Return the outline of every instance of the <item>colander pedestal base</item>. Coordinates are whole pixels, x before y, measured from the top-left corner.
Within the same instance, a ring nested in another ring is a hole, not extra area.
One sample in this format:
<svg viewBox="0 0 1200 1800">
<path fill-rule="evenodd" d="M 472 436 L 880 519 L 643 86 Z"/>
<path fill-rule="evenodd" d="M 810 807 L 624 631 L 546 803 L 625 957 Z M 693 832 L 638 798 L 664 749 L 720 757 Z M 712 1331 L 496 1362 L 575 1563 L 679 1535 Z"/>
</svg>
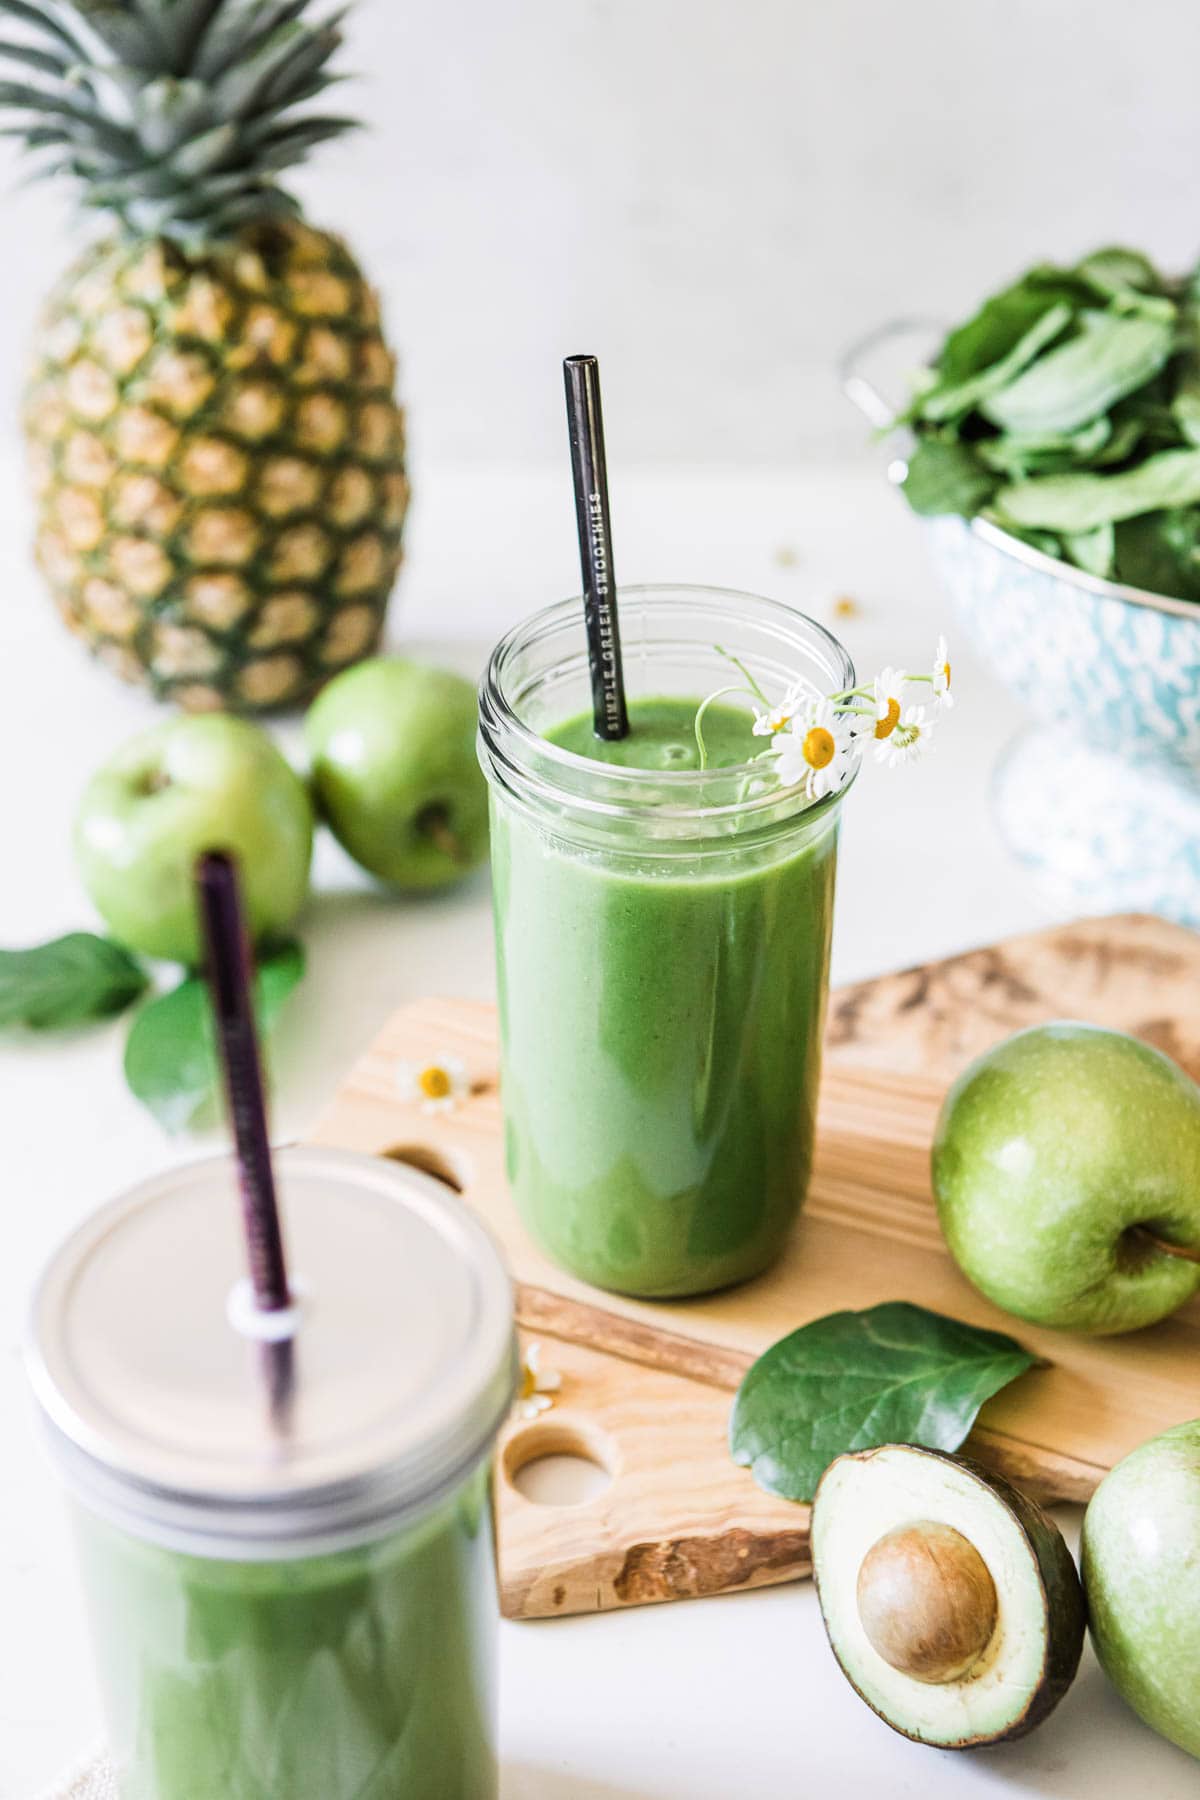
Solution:
<svg viewBox="0 0 1200 1800">
<path fill-rule="evenodd" d="M 1200 928 L 1200 774 L 1151 763 L 1144 756 L 1128 758 L 1079 745 L 1078 739 L 1040 727 L 1021 734 L 1002 754 L 994 775 L 993 802 L 998 827 L 1008 848 L 1053 900 L 1076 913 L 1149 912 Z"/>
</svg>

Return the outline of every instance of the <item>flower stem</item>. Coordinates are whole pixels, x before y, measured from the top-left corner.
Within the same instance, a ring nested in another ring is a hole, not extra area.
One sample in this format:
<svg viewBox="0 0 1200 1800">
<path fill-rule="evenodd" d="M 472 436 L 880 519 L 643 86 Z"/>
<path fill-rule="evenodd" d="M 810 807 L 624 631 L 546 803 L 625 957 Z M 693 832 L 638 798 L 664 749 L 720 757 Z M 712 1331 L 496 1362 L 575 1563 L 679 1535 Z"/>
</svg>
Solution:
<svg viewBox="0 0 1200 1800">
<path fill-rule="evenodd" d="M 751 693 L 764 707 L 769 709 L 770 703 L 758 682 L 740 659 L 719 645 L 713 645 L 716 652 L 735 667 L 743 677 Z"/>
<path fill-rule="evenodd" d="M 709 707 L 717 700 L 729 694 L 741 691 L 738 685 L 734 684 L 719 689 L 708 695 L 700 705 L 697 711 L 694 724 L 694 730 L 699 759 L 699 768 L 702 772 L 708 768 L 708 754 L 702 728 L 704 716 Z"/>
</svg>

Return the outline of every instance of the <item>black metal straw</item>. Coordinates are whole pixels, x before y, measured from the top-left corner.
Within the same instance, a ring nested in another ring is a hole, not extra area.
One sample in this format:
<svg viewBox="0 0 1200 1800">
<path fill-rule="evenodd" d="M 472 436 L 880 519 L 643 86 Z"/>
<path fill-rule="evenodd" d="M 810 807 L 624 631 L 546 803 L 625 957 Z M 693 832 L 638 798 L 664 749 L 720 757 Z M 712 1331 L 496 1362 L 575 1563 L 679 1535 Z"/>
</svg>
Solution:
<svg viewBox="0 0 1200 1800">
<path fill-rule="evenodd" d="M 256 1308 L 264 1313 L 286 1309 L 291 1300 L 271 1156 L 264 1088 L 253 1006 L 252 961 L 242 913 L 235 865 L 228 856 L 213 851 L 199 858 L 195 871 L 206 952 L 206 967 L 237 1161 L 250 1277 Z M 293 1376 L 292 1341 L 287 1339 L 263 1344 L 273 1412 L 285 1412 Z"/>
<path fill-rule="evenodd" d="M 565 358 L 564 372 L 593 702 L 594 729 L 598 738 L 615 741 L 629 733 L 622 664 L 598 366 L 595 356 L 582 355 Z"/>
</svg>

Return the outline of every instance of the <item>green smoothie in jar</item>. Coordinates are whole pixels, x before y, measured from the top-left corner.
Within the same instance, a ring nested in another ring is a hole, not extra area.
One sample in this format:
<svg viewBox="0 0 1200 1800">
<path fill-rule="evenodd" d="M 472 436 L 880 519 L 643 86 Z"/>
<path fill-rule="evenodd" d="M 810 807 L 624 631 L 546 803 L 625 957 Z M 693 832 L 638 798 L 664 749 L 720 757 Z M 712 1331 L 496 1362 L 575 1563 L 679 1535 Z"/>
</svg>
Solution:
<svg viewBox="0 0 1200 1800">
<path fill-rule="evenodd" d="M 709 705 L 703 716 L 704 768 L 694 728 L 701 700 L 740 679 L 715 645 L 726 644 L 770 695 L 808 679 L 815 694 L 852 687 L 853 667 L 823 629 L 774 602 L 706 590 L 632 589 L 620 595 L 630 732 L 617 742 L 600 740 L 580 705 L 588 691 L 578 602 L 549 610 L 507 638 L 494 654 L 481 697 L 481 752 L 492 786 L 492 851 L 508 1172 L 521 1213 L 536 1239 L 563 1266 L 597 1286 L 640 1296 L 673 1297 L 708 1291 L 755 1275 L 775 1260 L 794 1225 L 809 1177 L 827 986 L 840 792 L 818 801 L 781 789 L 762 753 L 750 699 L 734 694 Z"/>
<path fill-rule="evenodd" d="M 489 1496 L 490 1450 L 514 1387 L 511 1296 L 501 1263 L 481 1227 L 427 1178 L 394 1164 L 322 1150 L 295 1150 L 276 1159 L 299 1304 L 292 1411 L 273 1419 L 261 1365 L 274 1351 L 247 1334 L 237 1275 L 242 1257 L 232 1167 L 223 1160 L 196 1164 L 146 1184 L 99 1214 L 66 1244 L 45 1275 L 35 1310 L 31 1368 L 55 1454 L 71 1491 L 113 1759 L 124 1800 L 487 1800 L 496 1793 L 493 1675 L 496 1610 Z"/>
</svg>

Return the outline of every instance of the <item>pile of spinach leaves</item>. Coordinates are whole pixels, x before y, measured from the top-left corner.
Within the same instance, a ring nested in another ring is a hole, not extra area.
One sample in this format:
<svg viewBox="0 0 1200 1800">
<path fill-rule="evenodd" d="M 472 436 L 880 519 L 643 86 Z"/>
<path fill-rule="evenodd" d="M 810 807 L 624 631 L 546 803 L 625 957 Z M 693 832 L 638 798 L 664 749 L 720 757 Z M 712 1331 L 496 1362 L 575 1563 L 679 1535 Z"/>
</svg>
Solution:
<svg viewBox="0 0 1200 1800">
<path fill-rule="evenodd" d="M 1188 281 L 1167 280 L 1139 251 L 1108 247 L 1067 268 L 1039 265 L 987 300 L 973 317 L 949 334 L 899 420 L 916 434 L 903 491 L 917 513 L 984 516 L 1031 545 L 1093 574 L 1191 601 L 1200 601 L 1200 271 Z"/>
</svg>

